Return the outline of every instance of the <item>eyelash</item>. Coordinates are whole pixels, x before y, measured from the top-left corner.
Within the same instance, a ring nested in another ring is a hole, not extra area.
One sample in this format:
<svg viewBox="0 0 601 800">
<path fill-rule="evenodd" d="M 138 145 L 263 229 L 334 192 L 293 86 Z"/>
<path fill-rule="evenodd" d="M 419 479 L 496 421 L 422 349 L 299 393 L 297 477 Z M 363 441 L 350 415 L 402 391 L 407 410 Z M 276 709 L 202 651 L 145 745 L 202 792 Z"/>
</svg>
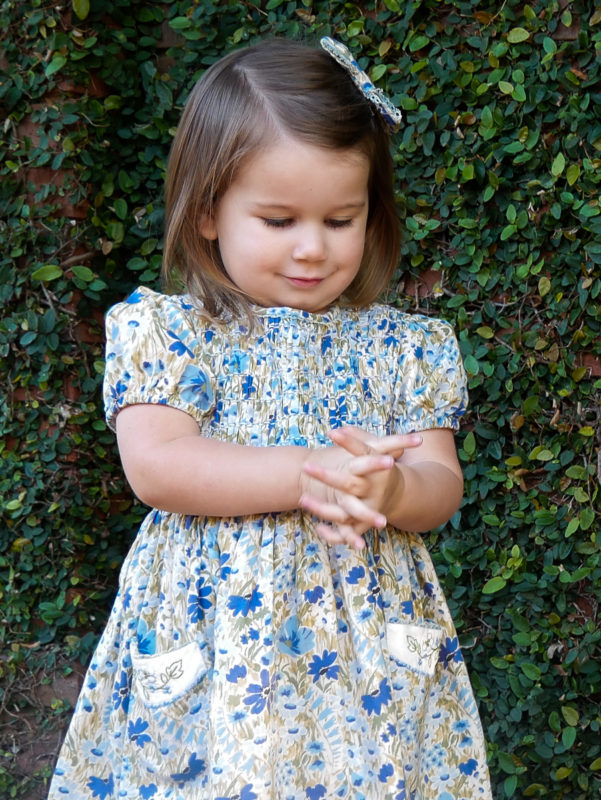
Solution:
<svg viewBox="0 0 601 800">
<path fill-rule="evenodd" d="M 290 218 L 262 218 L 263 223 L 268 227 L 277 228 L 286 228 L 290 226 L 294 223 L 294 220 Z M 353 219 L 348 219 L 340 220 L 333 219 L 329 220 L 326 220 L 326 225 L 331 228 L 336 229 L 350 227 L 353 223 Z"/>
</svg>

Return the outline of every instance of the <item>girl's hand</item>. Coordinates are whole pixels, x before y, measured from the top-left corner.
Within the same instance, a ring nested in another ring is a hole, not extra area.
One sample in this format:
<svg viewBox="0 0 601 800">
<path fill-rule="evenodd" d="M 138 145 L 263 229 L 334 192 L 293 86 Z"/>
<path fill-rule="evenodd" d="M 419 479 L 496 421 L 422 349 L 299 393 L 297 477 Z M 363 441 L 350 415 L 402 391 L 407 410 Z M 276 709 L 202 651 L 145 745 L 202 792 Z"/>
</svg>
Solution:
<svg viewBox="0 0 601 800">
<path fill-rule="evenodd" d="M 406 448 L 415 448 L 421 444 L 422 438 L 419 434 L 378 437 L 355 427 L 346 427 L 331 431 L 330 437 L 337 447 L 313 451 L 303 467 L 303 472 L 313 480 L 305 483 L 300 503 L 303 508 L 322 520 L 316 527 L 316 532 L 330 543 L 346 542 L 359 549 L 364 546 L 363 534 L 372 527 L 383 528 L 387 523 L 386 514 L 393 498 L 403 491 L 403 476 L 394 461 L 402 456 Z"/>
</svg>

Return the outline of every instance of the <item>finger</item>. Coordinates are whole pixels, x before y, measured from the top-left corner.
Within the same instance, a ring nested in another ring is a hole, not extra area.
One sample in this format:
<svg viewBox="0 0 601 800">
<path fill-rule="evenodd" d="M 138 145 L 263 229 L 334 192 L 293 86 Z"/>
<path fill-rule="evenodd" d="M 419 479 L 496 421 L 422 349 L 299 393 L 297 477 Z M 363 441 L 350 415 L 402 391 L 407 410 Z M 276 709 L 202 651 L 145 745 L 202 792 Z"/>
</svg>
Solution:
<svg viewBox="0 0 601 800">
<path fill-rule="evenodd" d="M 401 457 L 405 449 L 417 447 L 422 444 L 423 437 L 420 433 L 400 434 L 379 437 L 364 431 L 357 427 L 347 426 L 345 427 L 331 430 L 328 435 L 334 443 L 355 455 L 360 455 L 368 452 L 392 455 L 396 459 Z"/>
<path fill-rule="evenodd" d="M 309 512 L 316 517 L 331 523 L 340 524 L 346 524 L 349 520 L 349 516 L 343 508 L 338 503 L 327 503 L 309 495 L 303 495 L 300 499 L 299 504 L 302 509 Z"/>
<path fill-rule="evenodd" d="M 409 449 L 418 447 L 422 444 L 423 438 L 421 434 L 417 433 L 409 434 L 398 434 L 382 437 L 371 445 L 372 451 L 380 453 L 390 454 L 397 458 L 401 456 L 405 449 Z M 398 451 L 399 455 L 395 455 Z"/>
<path fill-rule="evenodd" d="M 367 526 L 367 528 L 384 528 L 387 523 L 386 517 L 376 509 L 372 509 L 366 504 L 352 495 L 344 495 L 335 503 L 328 503 L 320 500 L 310 495 L 303 495 L 300 500 L 300 507 L 322 520 L 339 525 L 348 524 L 351 520 L 355 523 Z"/>
<path fill-rule="evenodd" d="M 336 444 L 354 455 L 364 455 L 372 452 L 368 438 L 376 438 L 358 428 L 347 426 L 342 428 L 333 429 L 328 432 L 329 438 Z"/>
<path fill-rule="evenodd" d="M 310 461 L 303 464 L 303 472 L 333 488 L 360 496 L 369 488 L 363 478 L 373 473 L 391 469 L 394 465 L 394 458 L 389 455 L 370 455 L 368 456 L 358 456 L 349 463 L 347 469 L 332 469 Z"/>
<path fill-rule="evenodd" d="M 319 523 L 315 528 L 316 533 L 323 539 L 330 544 L 347 544 L 355 549 L 360 550 L 365 547 L 365 542 L 362 536 L 357 533 L 351 526 L 342 526 L 332 527 L 324 523 Z"/>
</svg>

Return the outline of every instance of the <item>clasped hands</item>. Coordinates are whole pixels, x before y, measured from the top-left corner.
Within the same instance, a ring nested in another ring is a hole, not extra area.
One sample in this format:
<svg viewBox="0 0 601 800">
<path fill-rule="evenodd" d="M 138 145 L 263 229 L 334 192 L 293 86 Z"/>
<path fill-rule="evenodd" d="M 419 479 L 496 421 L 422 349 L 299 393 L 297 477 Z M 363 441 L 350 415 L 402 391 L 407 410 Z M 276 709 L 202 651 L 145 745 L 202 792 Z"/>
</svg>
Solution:
<svg viewBox="0 0 601 800">
<path fill-rule="evenodd" d="M 317 517 L 316 533 L 330 544 L 346 543 L 358 550 L 364 547 L 363 534 L 371 528 L 384 528 L 387 523 L 387 517 L 404 487 L 403 474 L 397 463 L 406 449 L 418 447 L 422 441 L 421 435 L 413 434 L 378 437 L 356 427 L 344 427 L 330 431 L 329 436 L 335 446 L 312 450 L 305 461 L 302 469 L 300 507 Z"/>
</svg>

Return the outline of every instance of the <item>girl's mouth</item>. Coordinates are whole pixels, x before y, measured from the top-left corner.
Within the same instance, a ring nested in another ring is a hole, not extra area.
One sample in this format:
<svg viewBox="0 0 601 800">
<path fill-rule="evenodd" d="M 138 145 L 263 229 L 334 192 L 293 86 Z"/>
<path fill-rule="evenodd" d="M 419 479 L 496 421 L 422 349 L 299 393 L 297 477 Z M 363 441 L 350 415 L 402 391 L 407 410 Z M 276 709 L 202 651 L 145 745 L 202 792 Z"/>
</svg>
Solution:
<svg viewBox="0 0 601 800">
<path fill-rule="evenodd" d="M 323 279 L 321 278 L 308 279 L 304 278 L 289 277 L 287 280 L 295 286 L 302 288 L 311 288 L 317 286 L 321 283 Z"/>
</svg>

